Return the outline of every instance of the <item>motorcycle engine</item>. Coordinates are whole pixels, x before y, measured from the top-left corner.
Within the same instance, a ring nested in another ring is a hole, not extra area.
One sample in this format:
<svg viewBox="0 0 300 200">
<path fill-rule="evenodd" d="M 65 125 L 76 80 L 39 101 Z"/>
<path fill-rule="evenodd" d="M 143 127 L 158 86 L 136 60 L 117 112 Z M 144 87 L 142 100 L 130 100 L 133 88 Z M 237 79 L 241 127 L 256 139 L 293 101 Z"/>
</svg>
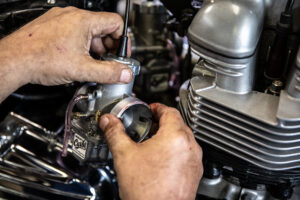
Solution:
<svg viewBox="0 0 300 200">
<path fill-rule="evenodd" d="M 294 29 L 299 26 L 299 21 L 293 21 L 294 13 L 299 8 L 299 4 L 295 5 L 291 1 L 283 2 L 286 7 L 281 8 L 282 12 L 276 13 L 279 19 L 277 24 L 271 31 L 267 14 L 272 15 L 275 2 L 258 1 L 231 1 L 225 0 L 221 1 L 206 1 L 193 19 L 187 34 L 192 51 L 200 57 L 193 70 L 192 77 L 181 86 L 180 93 L 180 109 L 187 123 L 194 132 L 195 136 L 203 146 L 205 175 L 200 184 L 198 192 L 202 198 L 208 197 L 215 199 L 279 199 L 300 198 L 297 194 L 293 194 L 293 190 L 298 191 L 299 179 L 299 172 L 300 107 L 300 73 L 300 48 L 295 56 L 296 50 L 299 46 L 299 31 Z M 292 40 L 296 43 L 296 47 L 290 44 Z M 268 40 L 272 40 L 271 44 Z"/>
<path fill-rule="evenodd" d="M 104 113 L 113 113 L 122 120 L 130 137 L 138 143 L 146 138 L 151 125 L 151 115 L 148 104 L 157 101 L 173 106 L 177 104 L 185 121 L 192 130 L 203 151 L 204 174 L 197 193 L 197 199 L 260 200 L 291 199 L 295 200 L 300 198 L 300 25 L 300 2 L 293 0 L 160 0 L 137 0 L 132 3 L 132 13 L 129 33 L 132 43 L 132 59 L 122 58 L 109 53 L 101 58 L 128 64 L 136 76 L 135 81 L 125 85 L 101 85 L 94 83 L 74 83 L 62 86 L 48 87 L 29 85 L 22 87 L 0 104 L 0 199 L 118 199 L 118 188 L 112 160 L 103 136 L 97 125 L 98 118 Z M 0 39 L 55 6 L 71 6 L 94 11 L 118 11 L 125 1 L 97 0 L 78 1 L 74 0 L 0 0 Z M 64 137 L 63 129 L 67 129 L 67 137 Z"/>
</svg>

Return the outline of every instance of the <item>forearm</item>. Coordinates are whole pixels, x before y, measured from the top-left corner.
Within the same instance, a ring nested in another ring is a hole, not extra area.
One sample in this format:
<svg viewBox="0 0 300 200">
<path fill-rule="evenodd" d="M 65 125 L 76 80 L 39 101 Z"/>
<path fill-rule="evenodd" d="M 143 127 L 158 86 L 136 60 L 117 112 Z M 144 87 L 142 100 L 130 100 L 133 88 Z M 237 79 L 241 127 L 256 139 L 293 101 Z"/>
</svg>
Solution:
<svg viewBox="0 0 300 200">
<path fill-rule="evenodd" d="M 27 74 L 25 72 L 24 68 L 24 63 L 22 60 L 22 55 L 18 54 L 21 52 L 16 47 L 21 48 L 17 46 L 16 45 L 13 49 L 12 46 L 17 44 L 12 44 L 8 42 L 9 38 L 6 38 L 0 41 L 0 78 L 1 82 L 0 91 L 0 103 L 11 93 L 13 92 L 23 85 L 26 84 L 26 78 Z"/>
</svg>

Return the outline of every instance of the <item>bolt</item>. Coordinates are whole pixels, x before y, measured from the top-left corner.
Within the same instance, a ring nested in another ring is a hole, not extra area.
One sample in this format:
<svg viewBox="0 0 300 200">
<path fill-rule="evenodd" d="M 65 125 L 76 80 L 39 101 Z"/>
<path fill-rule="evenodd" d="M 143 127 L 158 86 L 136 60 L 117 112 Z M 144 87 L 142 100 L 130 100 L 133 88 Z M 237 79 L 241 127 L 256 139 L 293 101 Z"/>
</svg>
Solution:
<svg viewBox="0 0 300 200">
<path fill-rule="evenodd" d="M 273 81 L 271 87 L 270 86 L 270 91 L 275 94 L 279 94 L 281 90 L 283 87 L 283 82 L 278 80 L 274 80 L 276 81 Z"/>
</svg>

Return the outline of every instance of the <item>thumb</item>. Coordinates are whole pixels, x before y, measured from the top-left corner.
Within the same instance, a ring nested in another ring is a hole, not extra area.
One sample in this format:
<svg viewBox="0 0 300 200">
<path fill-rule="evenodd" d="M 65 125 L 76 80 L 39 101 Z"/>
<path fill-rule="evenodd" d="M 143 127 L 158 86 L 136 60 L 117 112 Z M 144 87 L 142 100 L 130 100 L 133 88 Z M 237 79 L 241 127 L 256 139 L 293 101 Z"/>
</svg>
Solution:
<svg viewBox="0 0 300 200">
<path fill-rule="evenodd" d="M 73 70 L 72 77 L 70 77 L 74 80 L 82 82 L 96 82 L 105 84 L 120 83 L 128 83 L 131 81 L 132 77 L 133 74 L 131 69 L 126 65 L 117 62 L 111 61 L 104 61 L 96 60 L 89 56 L 85 56 L 81 61 L 76 70 Z"/>
<path fill-rule="evenodd" d="M 129 137 L 126 133 L 123 125 L 121 121 L 116 117 L 115 116 L 110 114 L 106 114 L 101 117 L 100 122 L 100 128 L 104 131 L 106 140 L 109 146 L 110 151 L 111 151 L 114 157 L 125 153 L 127 149 L 129 149 L 130 146 L 135 144 Z"/>
</svg>

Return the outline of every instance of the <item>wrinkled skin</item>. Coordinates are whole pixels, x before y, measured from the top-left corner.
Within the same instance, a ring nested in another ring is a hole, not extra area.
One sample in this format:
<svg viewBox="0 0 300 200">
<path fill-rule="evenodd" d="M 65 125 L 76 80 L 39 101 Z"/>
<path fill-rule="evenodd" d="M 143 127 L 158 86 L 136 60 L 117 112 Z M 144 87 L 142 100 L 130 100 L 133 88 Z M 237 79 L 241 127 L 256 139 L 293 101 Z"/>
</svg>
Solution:
<svg viewBox="0 0 300 200">
<path fill-rule="evenodd" d="M 159 128 L 156 134 L 151 138 L 143 142 L 138 144 L 134 142 L 126 135 L 124 127 L 120 120 L 112 115 L 105 115 L 101 118 L 100 127 L 105 131 L 105 135 L 114 159 L 114 163 L 117 174 L 120 195 L 122 200 L 156 200 L 160 199 L 193 200 L 195 197 L 198 185 L 203 172 L 202 163 L 202 150 L 195 140 L 193 133 L 185 124 L 180 114 L 176 109 L 167 107 L 161 104 L 152 104 L 151 109 L 155 118 L 159 123 Z"/>
<path fill-rule="evenodd" d="M 29 83 L 47 85 L 56 85 L 69 83 L 73 81 L 86 81 L 104 83 L 114 83 L 121 82 L 125 83 L 130 81 L 132 76 L 132 72 L 127 66 L 110 61 L 101 61 L 93 59 L 88 52 L 91 50 L 100 55 L 104 53 L 109 49 L 115 49 L 119 37 L 121 36 L 123 28 L 123 20 L 118 14 L 101 12 L 93 12 L 82 10 L 72 7 L 65 8 L 53 8 L 46 13 L 7 37 L 0 41 L 0 78 L 4 84 L 0 90 L 0 102 L 12 92 L 21 86 Z M 130 54 L 130 44 L 127 52 Z"/>
</svg>

